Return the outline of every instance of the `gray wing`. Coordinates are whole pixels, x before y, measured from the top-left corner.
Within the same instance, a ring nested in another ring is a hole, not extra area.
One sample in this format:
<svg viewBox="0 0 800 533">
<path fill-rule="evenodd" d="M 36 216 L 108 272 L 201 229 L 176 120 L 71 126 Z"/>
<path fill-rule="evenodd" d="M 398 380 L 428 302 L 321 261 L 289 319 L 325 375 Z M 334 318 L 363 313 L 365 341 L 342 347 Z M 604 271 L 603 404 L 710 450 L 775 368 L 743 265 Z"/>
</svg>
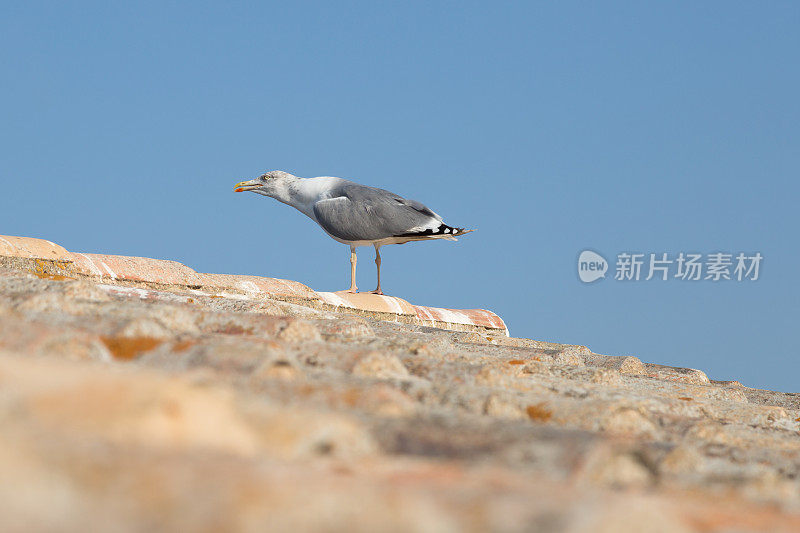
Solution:
<svg viewBox="0 0 800 533">
<path fill-rule="evenodd" d="M 361 185 L 345 181 L 331 192 L 331 198 L 319 201 L 314 206 L 314 212 L 318 222 L 329 234 L 346 241 L 375 240 L 406 234 L 421 227 L 442 221 L 441 217 L 421 203 L 413 200 L 409 200 L 385 190 Z"/>
</svg>

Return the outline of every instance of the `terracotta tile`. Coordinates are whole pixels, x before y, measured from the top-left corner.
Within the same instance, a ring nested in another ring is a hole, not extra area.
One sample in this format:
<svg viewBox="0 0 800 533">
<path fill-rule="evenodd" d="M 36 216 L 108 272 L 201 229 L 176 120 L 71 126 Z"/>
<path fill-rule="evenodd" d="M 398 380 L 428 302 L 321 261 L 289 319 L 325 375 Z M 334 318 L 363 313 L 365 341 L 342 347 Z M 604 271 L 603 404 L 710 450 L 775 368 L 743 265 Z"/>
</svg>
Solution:
<svg viewBox="0 0 800 533">
<path fill-rule="evenodd" d="M 39 259 L 52 261 L 71 262 L 72 258 L 69 252 L 59 245 L 49 241 L 41 239 L 27 237 L 5 236 L 0 236 L 0 256 L 27 258 L 30 259 Z"/>
<path fill-rule="evenodd" d="M 206 288 L 229 289 L 240 291 L 252 296 L 287 296 L 310 300 L 319 299 L 318 295 L 310 288 L 300 283 L 295 281 L 264 277 L 245 275 L 213 274 L 199 274 L 199 285 Z"/>
<path fill-rule="evenodd" d="M 395 297 L 368 293 L 350 293 L 346 291 L 341 291 L 337 292 L 321 292 L 317 293 L 324 302 L 337 307 L 343 307 L 375 312 L 390 313 L 400 315 L 407 315 L 412 316 L 416 314 L 413 306 L 403 299 Z"/>
<path fill-rule="evenodd" d="M 172 261 L 147 258 L 85 253 L 74 253 L 70 255 L 74 262 L 74 269 L 81 274 L 100 277 L 105 279 L 144 282 L 173 285 L 182 285 L 187 286 L 200 285 L 200 276 L 192 269 L 180 263 Z"/>
<path fill-rule="evenodd" d="M 460 310 L 447 309 L 423 306 L 414 306 L 417 315 L 422 321 L 472 325 L 495 329 L 499 329 L 504 331 L 508 334 L 507 328 L 501 318 L 490 311 L 480 309 Z"/>
</svg>

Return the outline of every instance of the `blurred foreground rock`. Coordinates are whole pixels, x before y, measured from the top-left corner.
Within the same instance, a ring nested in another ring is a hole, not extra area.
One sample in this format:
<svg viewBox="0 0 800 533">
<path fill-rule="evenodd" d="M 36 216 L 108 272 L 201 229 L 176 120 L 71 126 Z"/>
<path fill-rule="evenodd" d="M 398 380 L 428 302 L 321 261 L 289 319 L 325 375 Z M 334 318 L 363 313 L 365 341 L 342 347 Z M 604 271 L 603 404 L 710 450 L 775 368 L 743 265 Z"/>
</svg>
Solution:
<svg viewBox="0 0 800 533">
<path fill-rule="evenodd" d="M 637 358 L 596 355 L 586 347 L 510 338 L 493 321 L 477 326 L 438 329 L 387 314 L 334 305 L 301 285 L 255 277 L 250 292 L 223 277 L 195 279 L 190 269 L 137 280 L 137 262 L 106 264 L 116 277 L 80 271 L 70 251 L 22 242 L 26 250 L 0 255 L 0 366 L 0 531 L 55 531 L 567 531 L 571 532 L 800 531 L 800 395 L 750 389 L 738 383 L 712 381 L 701 371 L 644 363 Z"/>
</svg>

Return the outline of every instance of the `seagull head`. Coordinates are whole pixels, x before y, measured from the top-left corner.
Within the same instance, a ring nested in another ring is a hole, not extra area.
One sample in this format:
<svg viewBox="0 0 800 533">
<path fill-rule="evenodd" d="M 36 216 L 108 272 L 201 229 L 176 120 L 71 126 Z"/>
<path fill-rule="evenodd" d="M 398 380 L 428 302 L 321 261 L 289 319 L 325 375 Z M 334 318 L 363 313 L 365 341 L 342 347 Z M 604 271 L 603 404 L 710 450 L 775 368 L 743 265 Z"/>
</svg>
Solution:
<svg viewBox="0 0 800 533">
<path fill-rule="evenodd" d="M 280 186 L 290 179 L 295 178 L 292 174 L 278 170 L 274 170 L 265 173 L 254 179 L 237 183 L 234 187 L 234 192 L 245 192 L 250 191 L 269 196 L 276 186 Z"/>
</svg>

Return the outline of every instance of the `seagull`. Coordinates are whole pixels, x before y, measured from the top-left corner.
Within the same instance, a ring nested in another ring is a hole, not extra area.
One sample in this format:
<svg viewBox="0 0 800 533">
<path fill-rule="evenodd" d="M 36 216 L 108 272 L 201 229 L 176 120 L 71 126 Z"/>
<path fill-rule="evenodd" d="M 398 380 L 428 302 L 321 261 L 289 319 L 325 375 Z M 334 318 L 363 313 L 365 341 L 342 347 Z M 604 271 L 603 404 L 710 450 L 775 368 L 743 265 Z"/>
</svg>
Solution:
<svg viewBox="0 0 800 533">
<path fill-rule="evenodd" d="M 234 192 L 252 192 L 273 198 L 296 209 L 313 220 L 333 239 L 350 246 L 351 281 L 348 293 L 356 293 L 356 247 L 374 245 L 377 270 L 377 288 L 370 293 L 381 295 L 381 266 L 380 247 L 389 244 L 402 244 L 412 241 L 436 239 L 457 240 L 456 237 L 474 231 L 443 224 L 443 218 L 421 203 L 404 198 L 387 190 L 367 186 L 337 177 L 302 178 L 283 171 L 274 170 L 248 181 L 239 182 L 234 187 Z"/>
</svg>

